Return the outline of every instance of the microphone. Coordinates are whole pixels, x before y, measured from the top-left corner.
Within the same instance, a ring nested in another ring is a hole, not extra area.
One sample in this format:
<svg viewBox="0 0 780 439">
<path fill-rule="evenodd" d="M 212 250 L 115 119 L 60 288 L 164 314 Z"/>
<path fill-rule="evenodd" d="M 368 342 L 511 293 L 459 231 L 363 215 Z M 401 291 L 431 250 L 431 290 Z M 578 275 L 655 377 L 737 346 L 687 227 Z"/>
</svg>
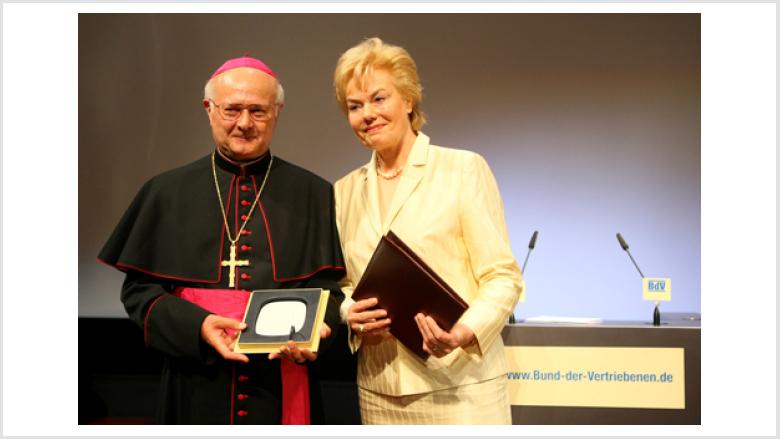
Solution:
<svg viewBox="0 0 780 439">
<path fill-rule="evenodd" d="M 616 235 L 620 245 L 621 245 L 622 249 L 627 251 L 629 248 L 628 244 L 625 241 L 620 233 L 616 233 L 618 234 Z"/>
<path fill-rule="evenodd" d="M 645 277 L 630 252 L 628 245 L 619 232 L 616 236 L 621 247 L 629 256 L 631 260 L 635 266 L 641 277 L 644 279 Z M 659 306 L 659 302 L 656 300 L 653 316 L 653 326 L 660 326 L 661 322 Z"/>
<path fill-rule="evenodd" d="M 527 254 L 521 270 L 522 275 L 525 271 L 526 267 L 530 253 L 535 247 L 536 242 L 538 235 L 538 231 L 534 231 L 530 240 L 528 247 L 528 252 Z M 515 317 L 513 312 L 509 317 L 508 322 L 510 324 L 516 323 Z"/>
<path fill-rule="evenodd" d="M 628 245 L 620 233 L 617 233 L 617 239 L 619 243 L 622 248 L 629 256 L 639 273 L 642 278 L 644 278 L 645 277 L 635 261 L 629 250 L 629 246 Z"/>
<path fill-rule="evenodd" d="M 521 273 L 525 273 L 525 268 L 527 264 L 531 251 L 535 248 L 536 241 L 538 236 L 538 231 L 534 231 L 532 236 L 528 245 L 528 252 L 525 259 L 522 269 L 521 268 Z"/>
</svg>

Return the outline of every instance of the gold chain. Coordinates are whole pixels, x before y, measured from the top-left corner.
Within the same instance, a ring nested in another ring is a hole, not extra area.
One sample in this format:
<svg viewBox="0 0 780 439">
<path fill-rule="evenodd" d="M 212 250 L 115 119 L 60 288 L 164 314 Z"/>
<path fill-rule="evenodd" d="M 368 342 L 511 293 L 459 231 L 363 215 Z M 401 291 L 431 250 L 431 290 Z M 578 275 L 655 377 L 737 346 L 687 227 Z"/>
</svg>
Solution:
<svg viewBox="0 0 780 439">
<path fill-rule="evenodd" d="M 215 185 L 221 209 L 221 211 L 226 229 L 227 236 L 232 245 L 235 245 L 240 238 L 241 234 L 245 228 L 250 218 L 252 213 L 256 206 L 269 176 L 274 157 L 271 155 L 270 161 L 259 191 L 257 193 L 251 208 L 238 233 L 235 239 L 232 238 L 230 232 L 230 226 L 228 222 L 223 201 L 222 199 L 217 177 L 215 161 L 215 156 L 216 152 L 214 152 L 211 157 L 212 161 L 212 168 Z"/>
</svg>

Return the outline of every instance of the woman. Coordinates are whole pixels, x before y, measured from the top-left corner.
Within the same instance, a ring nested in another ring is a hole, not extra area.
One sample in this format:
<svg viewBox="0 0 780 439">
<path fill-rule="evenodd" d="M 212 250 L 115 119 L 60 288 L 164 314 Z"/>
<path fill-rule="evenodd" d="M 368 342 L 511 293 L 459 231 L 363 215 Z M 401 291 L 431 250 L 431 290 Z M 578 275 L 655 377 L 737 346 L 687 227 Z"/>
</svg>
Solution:
<svg viewBox="0 0 780 439">
<path fill-rule="evenodd" d="M 484 159 L 472 152 L 434 146 L 420 129 L 425 120 L 420 109 L 421 87 L 414 62 L 405 49 L 371 38 L 346 51 L 339 59 L 334 76 L 337 99 L 358 139 L 373 152 L 370 162 L 335 183 L 337 219 L 348 273 L 341 285 L 348 299 L 342 304 L 341 313 L 350 330 L 350 347 L 359 352 L 358 383 L 362 419 L 365 424 L 444 424 L 465 423 L 510 424 L 511 418 L 506 385 L 506 362 L 500 333 L 522 290 L 523 281 L 509 244 L 502 204 L 496 182 Z M 469 308 L 448 333 L 439 327 L 432 318 L 419 314 L 415 318 L 424 340 L 423 349 L 432 355 L 425 362 L 403 346 L 390 333 L 391 324 L 384 310 L 376 308 L 376 299 L 356 301 L 349 298 L 364 271 L 381 236 L 390 230 L 398 235 L 469 304 Z"/>
</svg>

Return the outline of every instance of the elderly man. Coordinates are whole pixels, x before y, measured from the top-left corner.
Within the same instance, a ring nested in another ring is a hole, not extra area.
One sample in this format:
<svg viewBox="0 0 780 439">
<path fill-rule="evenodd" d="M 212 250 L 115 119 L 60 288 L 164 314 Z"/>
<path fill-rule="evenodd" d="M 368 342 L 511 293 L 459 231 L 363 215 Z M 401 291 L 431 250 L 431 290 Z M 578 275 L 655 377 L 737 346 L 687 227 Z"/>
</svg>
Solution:
<svg viewBox="0 0 780 439">
<path fill-rule="evenodd" d="M 215 151 L 199 160 L 153 177 L 142 187 L 99 255 L 99 260 L 127 273 L 120 297 L 131 319 L 142 327 L 146 345 L 162 352 L 165 358 L 158 415 L 160 423 L 202 424 L 305 423 L 322 421 L 321 400 L 308 394 L 319 395 L 314 367 L 307 367 L 317 354 L 296 348 L 293 342 L 271 355 L 243 355 L 232 352 L 236 331 L 244 327 L 240 321 L 247 292 L 256 289 L 317 287 L 331 290 L 325 321 L 332 329 L 339 321 L 338 308 L 343 298 L 337 282 L 345 274 L 334 217 L 332 186 L 324 180 L 273 155 L 269 148 L 284 100 L 283 89 L 274 72 L 260 60 L 244 57 L 226 61 L 207 82 L 203 101 L 216 145 Z M 322 335 L 326 337 L 331 329 L 324 327 Z"/>
</svg>

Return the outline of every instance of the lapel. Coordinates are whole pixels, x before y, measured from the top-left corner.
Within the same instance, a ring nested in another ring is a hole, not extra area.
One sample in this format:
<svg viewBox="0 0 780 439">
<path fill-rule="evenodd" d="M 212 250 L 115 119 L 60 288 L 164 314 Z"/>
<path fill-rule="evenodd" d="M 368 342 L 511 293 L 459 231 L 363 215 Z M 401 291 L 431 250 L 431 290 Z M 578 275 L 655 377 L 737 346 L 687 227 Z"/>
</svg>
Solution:
<svg viewBox="0 0 780 439">
<path fill-rule="evenodd" d="M 398 214 L 400 210 L 418 186 L 425 173 L 425 167 L 427 160 L 429 145 L 429 138 L 421 132 L 419 132 L 408 158 L 406 167 L 400 177 L 399 182 L 394 194 L 384 221 L 382 225 L 382 234 L 389 230 L 391 225 Z M 379 219 L 378 197 L 377 193 L 375 198 L 377 217 Z M 376 173 L 374 168 L 373 176 L 374 178 L 374 190 L 376 190 Z"/>
<path fill-rule="evenodd" d="M 363 205 L 367 212 L 369 221 L 377 235 L 382 235 L 382 226 L 380 216 L 378 184 L 376 170 L 376 152 L 373 152 L 369 163 L 363 166 L 364 174 L 364 183 L 362 193 Z"/>
</svg>

